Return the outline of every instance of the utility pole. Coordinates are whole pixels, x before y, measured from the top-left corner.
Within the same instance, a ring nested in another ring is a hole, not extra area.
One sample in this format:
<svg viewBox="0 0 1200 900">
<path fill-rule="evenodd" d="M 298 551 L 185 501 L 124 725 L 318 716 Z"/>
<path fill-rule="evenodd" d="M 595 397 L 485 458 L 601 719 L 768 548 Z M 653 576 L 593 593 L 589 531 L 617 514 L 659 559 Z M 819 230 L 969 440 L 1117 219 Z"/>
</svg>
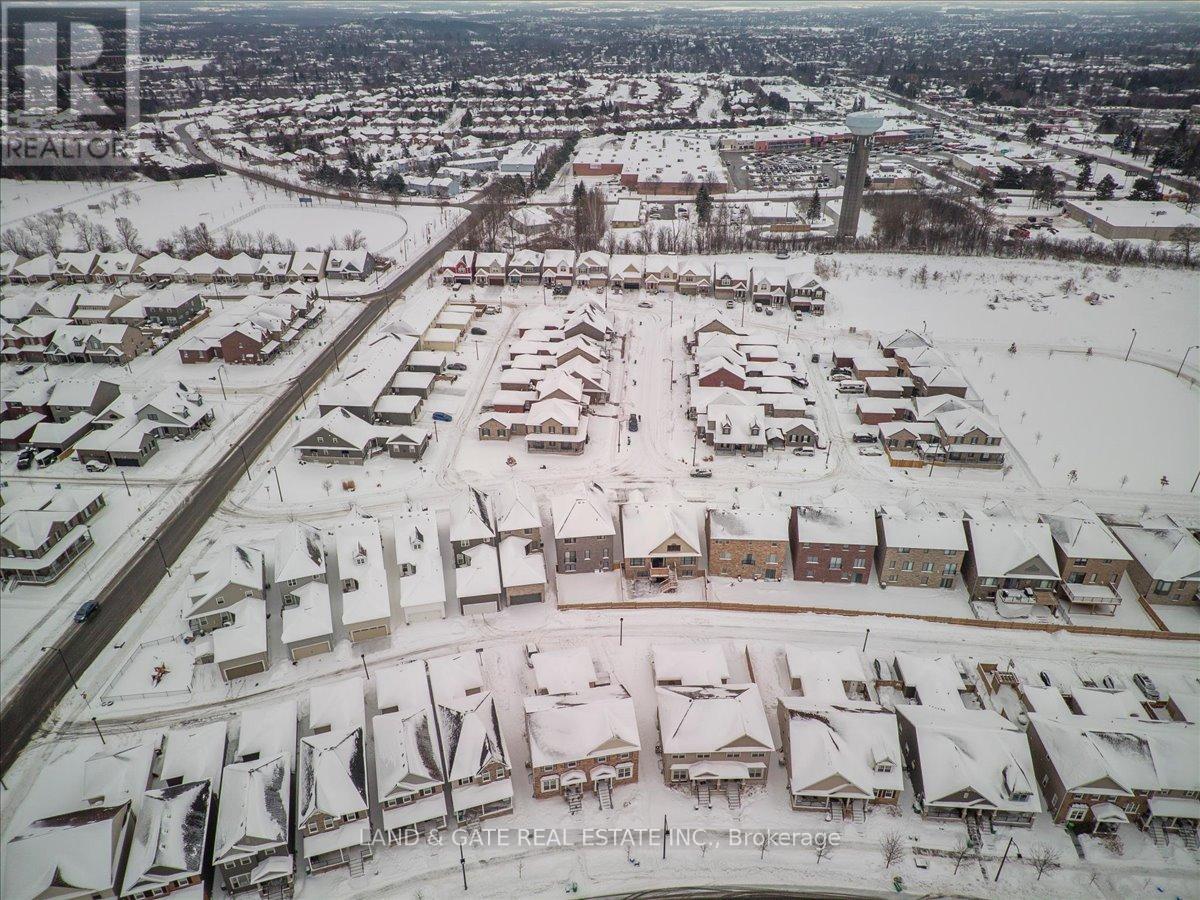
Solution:
<svg viewBox="0 0 1200 900">
<path fill-rule="evenodd" d="M 862 650 L 865 653 L 870 632 L 870 628 L 867 628 L 865 633 L 863 645 Z"/>
<path fill-rule="evenodd" d="M 69 677 L 74 688 L 82 693 L 76 681 L 72 671 L 63 652 L 59 647 L 51 645 L 42 647 L 42 652 L 46 652 L 52 650 L 57 653 Z"/>
<path fill-rule="evenodd" d="M 364 671 L 365 676 L 369 681 L 370 677 L 369 672 L 365 659 L 365 653 L 361 653 L 360 657 Z"/>
<path fill-rule="evenodd" d="M 1185 351 L 1178 369 L 1176 373 L 1176 377 L 1180 377 L 1183 368 L 1188 356 L 1192 350 L 1200 349 L 1200 345 L 1194 345 L 1189 347 Z"/>
<path fill-rule="evenodd" d="M 243 445 L 238 444 L 238 448 L 243 462 L 245 474 L 248 482 L 251 481 L 250 469 Z"/>
<path fill-rule="evenodd" d="M 170 578 L 171 574 L 168 562 L 158 537 L 156 536 L 151 536 L 158 551 L 168 577 Z"/>
<path fill-rule="evenodd" d="M 284 500 L 281 485 L 277 470 L 277 467 L 273 466 L 272 469 L 276 482 L 280 500 L 282 503 Z"/>
<path fill-rule="evenodd" d="M 1014 840 L 1010 837 L 996 874 L 994 882 L 998 882 L 1001 873 L 1010 850 L 1015 844 Z M 1021 854 L 1018 846 L 1017 851 L 1017 858 L 1021 859 Z"/>
<path fill-rule="evenodd" d="M 1124 361 L 1128 362 L 1130 355 L 1131 351 L 1137 336 L 1137 328 L 1131 328 L 1132 334 L 1130 343 L 1124 358 Z"/>
<path fill-rule="evenodd" d="M 619 617 L 619 646 L 623 646 L 623 617 Z"/>
<path fill-rule="evenodd" d="M 120 474 L 125 488 L 127 492 L 127 496 L 132 496 L 125 474 L 123 469 L 119 468 L 119 474 Z"/>
<path fill-rule="evenodd" d="M 98 724 L 97 718 L 93 716 L 91 719 L 97 733 L 102 741 L 102 745 L 106 744 L 104 736 Z"/>
<path fill-rule="evenodd" d="M 667 816 L 664 812 L 663 839 L 663 849 L 662 858 L 665 862 L 666 857 L 667 841 L 669 834 L 669 829 L 667 823 Z"/>
</svg>

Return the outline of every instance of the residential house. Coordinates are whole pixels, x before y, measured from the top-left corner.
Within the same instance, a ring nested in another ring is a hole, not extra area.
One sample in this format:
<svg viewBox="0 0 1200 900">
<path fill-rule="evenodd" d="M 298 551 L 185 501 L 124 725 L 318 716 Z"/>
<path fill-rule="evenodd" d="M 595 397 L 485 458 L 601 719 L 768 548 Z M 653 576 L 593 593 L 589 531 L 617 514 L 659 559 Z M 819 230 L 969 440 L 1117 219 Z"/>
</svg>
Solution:
<svg viewBox="0 0 1200 900">
<path fill-rule="evenodd" d="M 507 279 L 510 284 L 518 284 L 535 285 L 541 283 L 544 254 L 538 251 L 526 249 L 517 249 L 513 254 L 508 263 L 507 272 Z"/>
<path fill-rule="evenodd" d="M 582 287 L 603 288 L 608 284 L 609 276 L 609 255 L 600 251 L 586 251 L 578 255 L 575 266 L 575 281 L 577 285 Z"/>
<path fill-rule="evenodd" d="M 1150 603 L 1175 604 L 1194 604 L 1200 594 L 1200 544 L 1189 530 L 1180 526 L 1170 517 L 1144 519 L 1138 525 L 1119 525 L 1112 531 L 1132 556 L 1128 571 L 1134 587 L 1142 598 Z"/>
<path fill-rule="evenodd" d="M 699 805 L 711 805 L 711 791 L 724 791 L 732 809 L 740 808 L 742 791 L 747 787 L 765 786 L 775 746 L 758 687 L 752 683 L 720 686 L 657 686 L 658 722 L 664 779 L 668 785 L 688 787 L 694 791 Z"/>
<path fill-rule="evenodd" d="M 364 247 L 354 250 L 329 250 L 325 271 L 326 278 L 334 279 L 363 281 L 374 269 L 374 259 Z"/>
<path fill-rule="evenodd" d="M 276 537 L 273 554 L 274 567 L 273 582 L 279 587 L 284 607 L 288 607 L 290 597 L 298 587 L 314 582 L 325 583 L 327 570 L 321 533 L 313 526 L 300 522 L 291 522 L 283 526 Z"/>
<path fill-rule="evenodd" d="M 143 798 L 124 871 L 121 896 L 130 900 L 147 900 L 201 885 L 206 874 L 217 801 L 220 792 L 227 737 L 227 725 L 223 720 L 193 727 L 185 726 L 167 732 L 161 756 L 161 767 Z"/>
<path fill-rule="evenodd" d="M 49 490 L 43 489 L 25 496 L 9 499 L 0 513 L 0 574 L 19 583 L 46 584 L 56 580 L 94 543 L 87 523 L 105 504 L 103 491 L 84 489 Z"/>
<path fill-rule="evenodd" d="M 670 581 L 679 577 L 694 577 L 703 573 L 701 540 L 694 510 L 688 504 L 672 501 L 648 502 L 640 491 L 630 491 L 629 500 L 619 507 L 624 556 L 622 568 L 626 578 L 645 577 Z"/>
<path fill-rule="evenodd" d="M 513 478 L 496 490 L 492 496 L 492 506 L 495 516 L 495 531 L 500 540 L 513 535 L 524 538 L 530 542 L 529 551 L 540 551 L 542 547 L 541 528 L 541 519 L 536 497 L 529 485 Z"/>
<path fill-rule="evenodd" d="M 1121 600 L 1117 590 L 1121 580 L 1132 559 L 1128 552 L 1106 524 L 1083 501 L 1073 501 L 1048 514 L 1042 514 L 1038 519 L 1049 526 L 1061 579 L 1058 587 L 1073 610 L 1113 616 Z"/>
<path fill-rule="evenodd" d="M 427 510 L 407 510 L 396 514 L 393 519 L 396 560 L 398 575 L 398 603 L 406 624 L 445 618 L 447 600 L 437 523 L 434 512 Z"/>
<path fill-rule="evenodd" d="M 339 525 L 334 534 L 338 563 L 342 603 L 342 622 L 352 642 L 366 641 L 391 634 L 391 609 L 383 550 L 378 520 L 365 518 Z"/>
<path fill-rule="evenodd" d="M 480 251 L 475 254 L 474 271 L 474 282 L 480 286 L 501 286 L 506 283 L 508 264 L 508 254 L 504 252 L 486 252 Z"/>
<path fill-rule="evenodd" d="M 576 260 L 576 251 L 567 249 L 552 249 L 545 251 L 543 258 L 542 281 L 546 286 L 557 286 L 569 288 L 575 282 Z"/>
<path fill-rule="evenodd" d="M 884 507 L 877 519 L 879 544 L 876 553 L 876 567 L 880 584 L 889 587 L 924 587 L 953 588 L 965 561 L 967 542 L 961 518 L 942 514 L 923 506 L 909 507 Z"/>
<path fill-rule="evenodd" d="M 490 543 L 479 543 L 455 552 L 456 566 L 455 572 L 456 592 L 463 614 L 480 614 L 500 611 L 503 589 L 501 579 L 499 555 L 496 546 Z"/>
<path fill-rule="evenodd" d="M 789 545 L 789 517 L 784 509 L 743 503 L 738 509 L 707 509 L 706 514 L 706 530 L 709 574 L 721 577 L 778 580 L 782 578 Z"/>
<path fill-rule="evenodd" d="M 678 265 L 678 290 L 680 294 L 690 295 L 699 294 L 708 294 L 712 291 L 713 279 L 713 270 L 706 259 L 698 257 L 686 257 L 679 260 Z"/>
<path fill-rule="evenodd" d="M 256 889 L 262 896 L 292 897 L 294 865 L 291 853 L 292 778 L 297 736 L 297 707 L 295 701 L 281 698 L 268 705 L 242 712 L 238 741 L 232 761 L 224 768 L 212 859 L 214 869 L 220 873 L 225 890 L 234 895 Z"/>
<path fill-rule="evenodd" d="M 247 596 L 223 612 L 228 619 L 212 635 L 213 660 L 216 664 L 222 680 L 226 682 L 263 673 L 269 666 L 266 603 L 260 597 Z"/>
<path fill-rule="evenodd" d="M 615 539 L 616 531 L 606 495 L 598 485 L 593 484 L 570 494 L 554 496 L 551 500 L 551 510 L 554 532 L 556 567 L 560 574 L 610 571 L 615 554 Z"/>
<path fill-rule="evenodd" d="M 388 450 L 388 442 L 401 431 L 401 427 L 370 424 L 340 407 L 335 407 L 315 421 L 301 433 L 301 438 L 292 446 L 298 451 L 300 459 L 306 462 L 337 463 L 361 465 L 368 459 Z"/>
<path fill-rule="evenodd" d="M 315 283 L 325 276 L 326 256 L 325 251 L 299 251 L 293 254 L 288 274 L 288 280 L 309 283 Z"/>
<path fill-rule="evenodd" d="M 525 699 L 525 724 L 529 742 L 534 798 L 562 795 L 573 813 L 581 807 L 584 793 L 590 789 L 601 811 L 613 809 L 612 792 L 615 786 L 637 781 L 640 750 L 637 722 L 633 701 L 623 686 L 612 684 L 559 694 L 536 694 Z"/>
<path fill-rule="evenodd" d="M 332 612 L 329 585 L 323 581 L 308 581 L 293 589 L 285 596 L 281 614 L 282 618 L 281 640 L 287 649 L 293 662 L 332 651 L 334 641 Z"/>
<path fill-rule="evenodd" d="M 727 299 L 744 300 L 749 296 L 751 280 L 751 270 L 746 263 L 732 261 L 715 263 L 714 270 L 713 293 L 719 299 Z"/>
<path fill-rule="evenodd" d="M 1054 591 L 1060 580 L 1056 556 L 1049 526 L 1041 522 L 1018 521 L 1010 518 L 982 514 L 968 516 L 966 523 L 969 551 L 963 567 L 963 576 L 972 600 L 997 600 L 997 610 L 1010 616 L 1028 615 L 1028 605 L 1057 606 Z"/>
<path fill-rule="evenodd" d="M 428 662 L 429 675 L 446 764 L 453 811 L 457 825 L 471 824 L 496 816 L 511 813 L 513 800 L 512 771 L 491 692 L 482 690 L 483 676 L 476 653 L 433 659 Z"/>
<path fill-rule="evenodd" d="M 792 510 L 789 535 L 795 580 L 863 584 L 869 581 L 878 538 L 873 513 L 844 491 L 838 491 L 825 498 L 819 505 L 796 507 Z"/>
<path fill-rule="evenodd" d="M 651 293 L 657 293 L 661 291 L 676 291 L 679 281 L 679 265 L 676 257 L 672 255 L 649 255 L 645 258 L 644 273 L 644 283 L 647 290 Z"/>
<path fill-rule="evenodd" d="M 469 548 L 485 543 L 495 546 L 496 541 L 495 520 L 491 499 L 488 494 L 475 488 L 468 487 L 452 497 L 450 508 L 450 538 L 452 550 L 456 556 Z"/>
<path fill-rule="evenodd" d="M 544 554 L 539 549 L 535 549 L 532 540 L 511 534 L 500 541 L 498 554 L 504 599 L 508 606 L 543 601 L 546 581 Z"/>
<path fill-rule="evenodd" d="M 445 778 L 433 707 L 424 662 L 414 661 L 377 670 L 374 677 L 380 714 L 373 717 L 376 781 L 384 831 L 389 843 L 445 828 L 447 818 Z"/>
<path fill-rule="evenodd" d="M 254 547 L 237 544 L 224 544 L 213 548 L 191 569 L 184 617 L 193 635 L 203 635 L 231 624 L 233 620 L 232 609 L 244 598 L 263 599 L 265 582 L 263 553 Z"/>
<path fill-rule="evenodd" d="M 369 790 L 366 775 L 364 681 L 360 676 L 316 686 L 310 690 L 308 733 L 300 739 L 296 806 L 297 838 L 310 876 L 346 865 L 351 875 L 361 873 L 364 861 L 373 857 L 372 827 L 369 818 Z"/>
<path fill-rule="evenodd" d="M 922 818 L 938 820 L 966 820 L 983 831 L 995 825 L 1031 826 L 1041 807 L 1035 789 L 1035 775 L 1028 740 L 1020 727 L 991 710 L 952 710 L 926 706 L 901 704 L 896 707 L 902 748 Z"/>
<path fill-rule="evenodd" d="M 658 686 L 720 686 L 728 683 L 731 677 L 722 646 L 716 642 L 702 642 L 697 644 L 675 645 L 654 644 L 651 649 L 654 683 Z"/>
</svg>

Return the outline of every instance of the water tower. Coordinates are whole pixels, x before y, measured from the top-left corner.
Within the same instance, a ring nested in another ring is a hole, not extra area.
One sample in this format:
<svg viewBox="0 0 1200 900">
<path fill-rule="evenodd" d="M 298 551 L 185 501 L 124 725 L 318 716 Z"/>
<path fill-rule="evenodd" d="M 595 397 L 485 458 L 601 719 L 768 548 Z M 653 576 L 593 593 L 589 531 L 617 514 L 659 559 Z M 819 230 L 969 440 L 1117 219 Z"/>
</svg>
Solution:
<svg viewBox="0 0 1200 900">
<path fill-rule="evenodd" d="M 859 110 L 847 114 L 846 124 L 853 137 L 843 190 L 841 210 L 837 230 L 837 237 L 854 237 L 857 233 L 862 197 L 867 171 L 868 157 L 873 135 L 883 126 L 883 117 L 879 112 L 868 110 Z"/>
</svg>

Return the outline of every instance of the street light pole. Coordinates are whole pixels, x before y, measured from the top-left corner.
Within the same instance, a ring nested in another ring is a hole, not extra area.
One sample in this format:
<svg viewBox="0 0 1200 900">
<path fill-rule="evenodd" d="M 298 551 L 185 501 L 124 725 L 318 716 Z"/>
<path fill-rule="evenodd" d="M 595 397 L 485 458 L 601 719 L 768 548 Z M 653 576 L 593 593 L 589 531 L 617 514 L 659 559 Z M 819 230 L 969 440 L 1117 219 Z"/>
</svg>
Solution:
<svg viewBox="0 0 1200 900">
<path fill-rule="evenodd" d="M 66 658 L 61 648 L 53 645 L 41 647 L 43 653 L 51 649 L 57 653 L 69 677 L 74 688 L 82 693 L 78 685 Z"/>
<path fill-rule="evenodd" d="M 97 718 L 93 716 L 91 720 L 102 742 L 102 745 L 106 743 L 104 736 L 98 724 Z"/>
<path fill-rule="evenodd" d="M 870 632 L 870 628 L 867 628 L 865 633 L 863 647 L 861 651 L 865 653 Z"/>
<path fill-rule="evenodd" d="M 623 646 L 623 617 L 619 617 L 619 646 Z"/>
<path fill-rule="evenodd" d="M 460 853 L 460 862 L 463 878 L 463 885 L 464 891 L 468 891 L 465 862 L 465 857 L 462 845 L 459 845 Z"/>
<path fill-rule="evenodd" d="M 1200 349 L 1200 345 L 1192 345 L 1185 350 L 1178 369 L 1177 368 L 1176 377 L 1180 377 L 1185 363 L 1188 356 L 1192 350 Z"/>
<path fill-rule="evenodd" d="M 284 502 L 281 485 L 277 470 L 277 467 L 273 466 L 272 471 L 274 474 L 277 485 L 277 489 L 281 503 Z"/>
<path fill-rule="evenodd" d="M 1001 873 L 1010 850 L 1015 844 L 1014 840 L 1010 837 L 998 868 L 994 882 L 998 882 Z M 1021 859 L 1021 854 L 1018 846 L 1017 851 L 1017 858 Z"/>
<path fill-rule="evenodd" d="M 160 542 L 157 536 L 151 536 L 158 551 L 168 577 L 170 577 L 171 574 L 168 562 Z"/>
<path fill-rule="evenodd" d="M 1132 334 L 1130 343 L 1124 358 L 1124 361 L 1128 361 L 1133 346 L 1137 336 L 1137 328 L 1131 328 Z"/>
</svg>

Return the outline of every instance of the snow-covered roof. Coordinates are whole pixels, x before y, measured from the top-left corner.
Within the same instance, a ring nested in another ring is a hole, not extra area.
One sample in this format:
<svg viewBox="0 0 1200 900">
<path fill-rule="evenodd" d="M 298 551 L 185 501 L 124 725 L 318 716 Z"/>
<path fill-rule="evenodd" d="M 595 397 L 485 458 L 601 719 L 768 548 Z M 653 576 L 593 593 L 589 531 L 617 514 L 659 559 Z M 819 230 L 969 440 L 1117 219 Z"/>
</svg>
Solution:
<svg viewBox="0 0 1200 900">
<path fill-rule="evenodd" d="M 399 513 L 393 519 L 396 561 L 400 575 L 398 579 L 398 602 L 403 609 L 434 604 L 445 606 L 446 592 L 436 518 L 431 510 L 412 510 Z"/>
<path fill-rule="evenodd" d="M 530 529 L 540 532 L 541 520 L 536 497 L 529 485 L 513 478 L 501 485 L 492 495 L 492 507 L 494 511 L 496 532 L 501 533 Z"/>
<path fill-rule="evenodd" d="M 437 713 L 451 782 L 476 775 L 490 762 L 496 762 L 508 768 L 509 764 L 492 693 L 484 692 L 475 695 L 446 698 L 437 695 Z"/>
<path fill-rule="evenodd" d="M 918 513 L 906 515 L 901 508 L 887 508 L 879 519 L 884 542 L 889 549 L 896 548 L 966 551 L 967 543 L 962 519 L 958 517 Z"/>
<path fill-rule="evenodd" d="M 859 501 L 845 491 L 836 491 L 812 506 L 797 507 L 795 511 L 797 538 L 798 543 L 875 546 L 878 539 L 873 511 L 869 510 Z"/>
<path fill-rule="evenodd" d="M 849 701 L 825 703 L 804 698 L 782 697 L 779 701 L 780 711 L 786 716 L 789 781 L 791 792 L 797 795 L 837 796 L 873 800 L 876 791 L 903 791 L 903 772 L 900 742 L 895 713 L 874 703 Z"/>
<path fill-rule="evenodd" d="M 297 811 L 300 823 L 306 822 L 316 813 L 337 817 L 368 810 L 364 741 L 365 721 L 362 677 L 356 676 L 337 682 L 315 686 L 310 692 L 309 726 L 312 733 L 301 738 L 299 752 Z M 306 844 L 306 855 L 312 855 Z"/>
<path fill-rule="evenodd" d="M 1168 582 L 1200 580 L 1200 544 L 1187 530 L 1177 527 L 1168 520 L 1152 521 L 1136 526 L 1120 526 L 1113 529 L 1117 537 L 1152 579 Z"/>
<path fill-rule="evenodd" d="M 966 521 L 977 576 L 994 578 L 1017 577 L 1058 580 L 1058 568 L 1049 526 L 1040 522 L 1013 521 L 986 516 L 978 518 L 971 518 Z"/>
<path fill-rule="evenodd" d="M 586 690 L 597 682 L 597 675 L 590 651 L 585 647 L 574 647 L 537 651 L 530 658 L 538 693 L 549 694 L 562 694 L 575 693 Z"/>
<path fill-rule="evenodd" d="M 660 554 L 655 552 L 677 539 L 681 546 L 681 551 L 668 551 L 700 556 L 701 541 L 695 511 L 690 505 L 679 502 L 647 502 L 640 493 L 635 491 L 620 509 L 623 546 L 625 558 L 642 558 L 652 555 L 667 555 L 667 550 Z"/>
<path fill-rule="evenodd" d="M 991 710 L 946 710 L 932 707 L 900 704 L 896 708 L 897 714 L 911 723 L 915 731 L 925 804 L 962 809 L 992 809 L 1020 813 L 1038 813 L 1041 809 L 1028 740 L 1022 729 Z"/>
<path fill-rule="evenodd" d="M 728 540 L 741 541 L 745 540 L 758 541 L 787 541 L 789 527 L 788 514 L 782 507 L 778 508 L 741 506 L 737 509 L 710 509 L 708 515 L 708 530 L 710 539 L 715 541 Z"/>
<path fill-rule="evenodd" d="M 282 623 L 281 640 L 286 644 L 323 637 L 331 637 L 333 632 L 329 587 L 326 583 L 314 580 L 289 591 L 290 595 L 296 599 L 296 604 L 284 607 L 282 611 Z"/>
<path fill-rule="evenodd" d="M 263 759 L 281 753 L 292 759 L 295 753 L 297 725 L 297 706 L 295 702 L 281 699 L 265 706 L 252 708 L 241 715 L 239 735 L 234 758 L 241 761 L 253 756 Z"/>
<path fill-rule="evenodd" d="M 442 783 L 444 779 L 436 738 L 432 708 L 427 705 L 408 711 L 400 711 L 374 716 L 373 724 L 376 776 L 378 790 L 381 800 L 407 795 Z"/>
<path fill-rule="evenodd" d="M 266 603 L 261 598 L 248 596 L 227 609 L 228 614 L 233 617 L 233 623 L 215 630 L 212 635 L 214 658 L 218 664 L 266 653 L 268 644 L 266 624 Z"/>
<path fill-rule="evenodd" d="M 718 752 L 735 749 L 739 751 L 755 750 L 770 751 L 775 747 L 759 691 L 755 684 L 744 685 L 708 686 L 660 686 L 656 688 L 659 724 L 663 753 L 668 754 L 685 754 Z"/>
<path fill-rule="evenodd" d="M 451 519 L 450 538 L 452 542 L 495 538 L 493 510 L 489 496 L 476 488 L 469 487 L 453 496 L 451 501 L 450 512 Z"/>
<path fill-rule="evenodd" d="M 569 539 L 615 535 L 615 527 L 605 494 L 597 483 L 579 487 L 574 493 L 558 495 L 551 498 L 551 507 L 556 539 Z"/>
<path fill-rule="evenodd" d="M 960 692 L 965 688 L 955 660 L 949 656 L 938 656 L 930 657 L 898 651 L 894 658 L 895 666 L 905 685 L 914 688 L 921 705 L 955 711 L 964 709 Z"/>
<path fill-rule="evenodd" d="M 186 618 L 199 613 L 213 597 L 231 586 L 249 596 L 261 597 L 264 589 L 264 576 L 263 553 L 256 548 L 246 545 L 234 544 L 216 547 L 198 562 L 190 572 L 192 580 L 188 587 L 189 609 Z"/>
<path fill-rule="evenodd" d="M 116 881 L 123 854 L 121 838 L 129 824 L 129 809 L 126 803 L 110 806 L 98 806 L 49 816 L 36 820 L 7 842 L 4 856 L 3 895 L 14 900 L 38 900 L 45 897 L 117 894 L 121 888 Z"/>
<path fill-rule="evenodd" d="M 326 570 L 323 544 L 320 532 L 315 528 L 302 522 L 292 522 L 283 526 L 276 538 L 274 546 L 274 582 L 279 583 L 308 578 L 323 578 Z"/>
<path fill-rule="evenodd" d="M 636 715 L 632 699 L 624 688 L 618 685 L 607 685 L 564 695 L 537 695 L 525 698 L 525 718 L 530 748 L 530 762 L 535 767 L 571 762 L 595 757 L 637 752 L 640 748 Z"/>
<path fill-rule="evenodd" d="M 496 595 L 500 593 L 501 584 L 498 554 L 496 548 L 489 544 L 480 544 L 462 551 L 468 564 L 455 568 L 456 594 L 459 599 Z"/>
<path fill-rule="evenodd" d="M 1041 520 L 1049 526 L 1054 542 L 1068 557 L 1115 560 L 1129 560 L 1130 556 L 1108 527 L 1088 505 L 1078 499 L 1041 516 Z"/>
<path fill-rule="evenodd" d="M 342 590 L 342 623 L 347 626 L 388 618 L 391 611 L 379 524 L 375 519 L 361 519 L 339 525 L 335 531 L 335 539 Z M 351 580 L 355 582 L 348 591 L 347 582 Z"/>
<path fill-rule="evenodd" d="M 866 684 L 868 680 L 866 671 L 858 654 L 851 648 L 827 649 L 817 649 L 790 643 L 784 648 L 789 677 L 793 682 L 799 682 L 799 691 L 807 700 L 834 703 L 848 699 L 845 687 L 846 682 Z"/>
<path fill-rule="evenodd" d="M 684 685 L 713 686 L 729 682 L 730 674 L 723 649 L 719 643 L 709 642 L 684 645 L 671 645 L 655 644 L 652 648 L 654 675 L 656 684 L 675 682 Z"/>
</svg>

